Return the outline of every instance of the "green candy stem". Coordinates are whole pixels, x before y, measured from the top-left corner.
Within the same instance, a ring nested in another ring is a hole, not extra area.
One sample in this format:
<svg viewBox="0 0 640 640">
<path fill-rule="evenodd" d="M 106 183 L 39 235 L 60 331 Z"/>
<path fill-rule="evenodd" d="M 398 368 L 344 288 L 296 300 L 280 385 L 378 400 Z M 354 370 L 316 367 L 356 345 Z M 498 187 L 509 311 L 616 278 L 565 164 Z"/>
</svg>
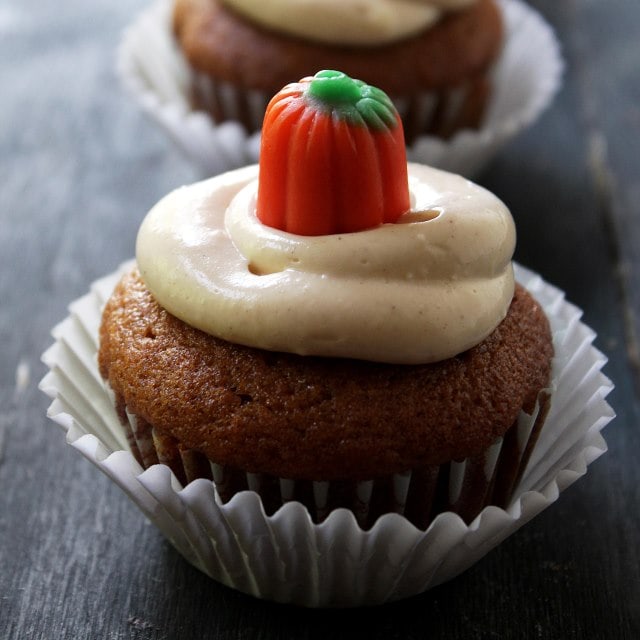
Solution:
<svg viewBox="0 0 640 640">
<path fill-rule="evenodd" d="M 356 79 L 352 79 L 343 72 L 331 70 L 324 70 L 315 74 L 308 86 L 306 93 L 307 99 L 323 111 L 330 112 L 332 116 L 355 125 L 366 126 L 372 130 L 393 129 L 397 123 L 397 113 L 390 98 L 381 90 Z"/>
<path fill-rule="evenodd" d="M 336 105 L 343 103 L 347 103 L 354 104 L 363 97 L 359 84 L 344 73 L 337 71 L 325 70 L 317 73 L 314 77 L 310 84 L 309 93 L 311 96 L 329 104 Z"/>
</svg>

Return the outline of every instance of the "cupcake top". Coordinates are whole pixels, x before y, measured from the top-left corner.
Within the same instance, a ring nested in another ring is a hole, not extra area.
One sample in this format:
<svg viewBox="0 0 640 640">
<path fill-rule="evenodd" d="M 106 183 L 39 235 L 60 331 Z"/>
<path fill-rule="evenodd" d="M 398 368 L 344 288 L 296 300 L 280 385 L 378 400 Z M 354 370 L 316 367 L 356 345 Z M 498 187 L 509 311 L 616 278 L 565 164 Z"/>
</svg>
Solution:
<svg viewBox="0 0 640 640">
<path fill-rule="evenodd" d="M 150 211 L 140 228 L 136 256 L 145 284 L 163 307 L 190 325 L 227 341 L 274 351 L 407 364 L 428 363 L 452 357 L 481 342 L 504 319 L 515 290 L 511 261 L 515 240 L 514 224 L 505 205 L 489 192 L 459 176 L 406 162 L 401 123 L 390 100 L 380 91 L 337 72 L 322 72 L 286 87 L 270 103 L 265 118 L 260 167 L 251 166 L 172 192 Z"/>
<path fill-rule="evenodd" d="M 462 9 L 472 4 L 477 0 L 268 0 L 222 0 L 225 4 L 258 25 L 287 34 L 329 44 L 348 45 L 383 45 L 413 36 L 436 23 L 448 12 Z"/>
</svg>

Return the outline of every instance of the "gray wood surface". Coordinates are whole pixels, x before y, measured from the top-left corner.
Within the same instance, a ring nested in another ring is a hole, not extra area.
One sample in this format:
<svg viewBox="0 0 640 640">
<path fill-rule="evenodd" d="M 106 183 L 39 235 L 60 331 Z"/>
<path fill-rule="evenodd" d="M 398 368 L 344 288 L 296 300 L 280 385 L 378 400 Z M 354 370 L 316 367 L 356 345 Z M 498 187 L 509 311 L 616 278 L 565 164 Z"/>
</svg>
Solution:
<svg viewBox="0 0 640 640">
<path fill-rule="evenodd" d="M 507 147 L 478 179 L 509 203 L 519 228 L 517 259 L 566 291 L 569 299 L 584 309 L 584 320 L 598 332 L 597 346 L 611 358 L 605 370 L 617 386 L 609 400 L 619 415 L 604 433 L 610 449 L 559 501 L 458 579 L 410 600 L 369 610 L 309 611 L 257 601 L 216 584 L 186 563 L 115 486 L 65 444 L 62 432 L 44 417 L 48 401 L 36 387 L 45 370 L 38 358 L 50 342 L 49 329 L 66 315 L 66 304 L 85 292 L 90 282 L 132 255 L 136 228 L 147 209 L 166 191 L 199 176 L 155 125 L 147 120 L 120 87 L 114 72 L 114 53 L 122 30 L 147 3 L 143 0 L 46 1 L 0 0 L 0 601 L 0 639 L 27 639 L 332 638 L 640 638 L 640 474 L 638 463 L 640 292 L 640 179 L 638 145 L 640 130 L 640 3 L 635 0 L 537 0 L 533 3 L 556 29 L 568 64 L 563 91 L 537 124 Z"/>
</svg>

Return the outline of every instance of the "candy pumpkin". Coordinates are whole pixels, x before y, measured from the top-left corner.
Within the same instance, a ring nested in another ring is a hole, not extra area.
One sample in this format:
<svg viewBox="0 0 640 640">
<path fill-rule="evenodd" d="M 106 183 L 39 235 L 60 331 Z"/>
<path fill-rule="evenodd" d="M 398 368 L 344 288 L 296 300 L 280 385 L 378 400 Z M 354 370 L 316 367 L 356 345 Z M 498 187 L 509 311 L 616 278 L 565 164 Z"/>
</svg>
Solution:
<svg viewBox="0 0 640 640">
<path fill-rule="evenodd" d="M 391 101 L 384 92 L 337 71 L 323 71 L 288 85 L 272 98 L 267 108 L 262 129 L 257 215 L 263 224 L 300 235 L 321 235 L 359 231 L 394 221 L 409 209 L 409 197 L 405 146 L 401 120 Z"/>
</svg>

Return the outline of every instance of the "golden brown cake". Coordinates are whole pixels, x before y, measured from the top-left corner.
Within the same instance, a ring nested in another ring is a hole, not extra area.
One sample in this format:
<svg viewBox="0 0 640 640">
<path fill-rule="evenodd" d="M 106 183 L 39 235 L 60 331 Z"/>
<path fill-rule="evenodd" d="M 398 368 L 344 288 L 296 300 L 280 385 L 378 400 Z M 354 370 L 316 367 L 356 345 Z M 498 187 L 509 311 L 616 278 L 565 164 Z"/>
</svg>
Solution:
<svg viewBox="0 0 640 640">
<path fill-rule="evenodd" d="M 518 286 L 507 317 L 487 339 L 463 354 L 439 363 L 409 366 L 304 356 L 262 350 L 229 343 L 187 325 L 160 307 L 135 271 L 123 278 L 105 308 L 100 334 L 99 369 L 115 393 L 120 414 L 127 425 L 124 409 L 136 415 L 139 433 L 131 437 L 134 453 L 145 466 L 161 461 L 167 463 L 183 482 L 196 477 L 211 477 L 208 461 L 233 470 L 240 470 L 276 479 L 356 481 L 390 477 L 410 470 L 430 475 L 451 460 L 482 459 L 486 448 L 512 430 L 522 409 L 530 414 L 549 379 L 552 348 L 548 323 L 536 300 Z M 479 480 L 474 505 L 457 505 L 467 519 L 483 506 L 489 487 Z M 146 461 L 134 441 L 153 437 L 157 445 L 148 449 Z M 237 489 L 247 488 L 246 480 L 236 474 Z M 179 452 L 190 451 L 186 469 Z"/>
<path fill-rule="evenodd" d="M 461 129 L 479 127 L 490 93 L 489 73 L 501 47 L 503 27 L 500 11 L 493 0 L 478 0 L 459 10 L 451 10 L 416 33 L 412 30 L 394 37 L 378 35 L 373 40 L 351 44 L 348 33 L 337 42 L 325 42 L 322 36 L 314 38 L 269 24 L 262 24 L 222 0 L 176 0 L 173 18 L 173 26 L 178 44 L 193 71 L 193 105 L 210 112 L 216 121 L 239 120 L 251 131 L 259 129 L 266 104 L 270 96 L 293 78 L 303 77 L 320 68 L 336 69 L 380 87 L 394 99 L 403 118 L 406 138 L 409 143 L 418 135 L 427 133 L 446 138 Z M 384 0 L 389 2 L 392 16 L 396 10 L 392 0 Z"/>
<path fill-rule="evenodd" d="M 299 479 L 363 479 L 406 471 L 424 465 L 436 465 L 478 454 L 509 429 L 522 409 L 532 413 L 539 391 L 548 383 L 552 350 L 548 323 L 539 306 L 524 289 L 518 286 L 507 316 L 491 335 L 474 348 L 443 362 L 421 365 L 393 365 L 349 359 L 335 359 L 265 351 L 226 342 L 187 325 L 159 306 L 135 271 L 122 279 L 105 309 L 100 336 L 100 369 L 123 405 L 166 435 L 175 437 L 184 447 L 202 452 L 209 460 L 252 472 Z M 255 442 L 268 441 L 269 447 L 255 448 Z"/>
</svg>

